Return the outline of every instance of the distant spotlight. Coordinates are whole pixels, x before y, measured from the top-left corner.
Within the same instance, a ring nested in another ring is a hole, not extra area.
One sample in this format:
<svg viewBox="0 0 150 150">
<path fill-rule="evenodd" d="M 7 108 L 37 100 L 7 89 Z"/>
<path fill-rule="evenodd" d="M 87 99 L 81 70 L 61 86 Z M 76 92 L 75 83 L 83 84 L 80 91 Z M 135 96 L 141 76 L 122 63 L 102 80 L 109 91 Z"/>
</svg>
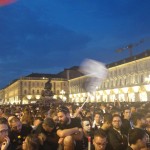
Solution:
<svg viewBox="0 0 150 150">
<path fill-rule="evenodd" d="M 17 1 L 18 0 L 0 0 L 0 6 L 4 6 L 9 5 Z"/>
</svg>

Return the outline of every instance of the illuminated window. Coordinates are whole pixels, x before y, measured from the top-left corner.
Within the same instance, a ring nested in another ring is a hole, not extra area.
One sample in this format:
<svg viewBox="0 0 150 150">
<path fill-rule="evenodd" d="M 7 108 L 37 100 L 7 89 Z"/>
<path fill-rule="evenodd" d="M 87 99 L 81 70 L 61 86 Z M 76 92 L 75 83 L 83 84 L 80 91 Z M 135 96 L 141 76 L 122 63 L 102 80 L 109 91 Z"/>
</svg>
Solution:
<svg viewBox="0 0 150 150">
<path fill-rule="evenodd" d="M 140 101 L 148 101 L 147 93 L 145 92 L 141 92 L 143 93 L 140 93 L 139 98 L 140 96 Z"/>
</svg>

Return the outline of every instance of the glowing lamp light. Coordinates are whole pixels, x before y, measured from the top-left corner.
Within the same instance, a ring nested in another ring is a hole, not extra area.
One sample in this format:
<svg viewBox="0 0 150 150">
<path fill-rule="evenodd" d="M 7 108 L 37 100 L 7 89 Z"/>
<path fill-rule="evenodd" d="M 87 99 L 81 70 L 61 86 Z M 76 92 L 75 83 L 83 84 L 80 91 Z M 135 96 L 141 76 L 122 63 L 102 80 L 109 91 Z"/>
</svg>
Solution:
<svg viewBox="0 0 150 150">
<path fill-rule="evenodd" d="M 140 87 L 138 86 L 134 86 L 133 88 L 134 92 L 138 93 L 136 92 L 138 92 Z"/>
<path fill-rule="evenodd" d="M 27 95 L 27 98 L 30 100 L 32 97 L 32 95 Z"/>
<path fill-rule="evenodd" d="M 91 95 L 88 91 L 87 95 L 90 96 Z"/>
<path fill-rule="evenodd" d="M 90 100 L 91 98 L 91 102 L 93 102 L 95 99 L 95 97 L 91 95 Z"/>
<path fill-rule="evenodd" d="M 99 94 L 102 95 L 103 95 L 103 91 L 99 91 Z"/>
<path fill-rule="evenodd" d="M 148 91 L 149 93 L 150 89 L 150 84 L 148 85 L 144 85 L 144 86 L 147 92 Z"/>
<path fill-rule="evenodd" d="M 98 88 L 100 87 L 96 86 L 96 90 L 98 90 Z"/>
<path fill-rule="evenodd" d="M 122 87 L 123 92 L 126 93 L 128 92 L 128 87 L 124 87 L 123 89 Z"/>
<path fill-rule="evenodd" d="M 65 97 L 63 97 L 63 102 L 65 102 L 67 98 Z"/>
<path fill-rule="evenodd" d="M 80 98 L 81 102 L 84 102 L 84 98 L 82 97 Z"/>
<path fill-rule="evenodd" d="M 54 95 L 53 98 L 56 99 L 57 97 L 57 95 Z"/>
<path fill-rule="evenodd" d="M 87 95 L 84 93 L 82 93 L 83 97 L 85 97 Z"/>
<path fill-rule="evenodd" d="M 60 90 L 60 94 L 63 94 L 61 95 L 65 94 L 65 92 L 63 89 L 61 92 Z"/>
<path fill-rule="evenodd" d="M 105 90 L 106 94 L 109 95 L 110 94 L 110 90 Z"/>
<path fill-rule="evenodd" d="M 73 97 L 71 93 L 69 96 L 69 98 L 72 98 Z"/>
<path fill-rule="evenodd" d="M 97 95 L 96 98 L 99 99 L 100 99 L 100 95 Z"/>
<path fill-rule="evenodd" d="M 77 98 L 77 94 L 74 94 L 74 97 Z"/>
<path fill-rule="evenodd" d="M 75 102 L 79 102 L 79 98 L 77 97 L 75 100 Z"/>
<path fill-rule="evenodd" d="M 113 90 L 115 94 L 118 94 L 119 90 L 117 89 L 115 89 Z"/>
<path fill-rule="evenodd" d="M 36 95 L 35 97 L 36 99 L 40 99 L 40 95 Z M 31 99 L 31 98 L 30 97 L 30 99 Z"/>
</svg>

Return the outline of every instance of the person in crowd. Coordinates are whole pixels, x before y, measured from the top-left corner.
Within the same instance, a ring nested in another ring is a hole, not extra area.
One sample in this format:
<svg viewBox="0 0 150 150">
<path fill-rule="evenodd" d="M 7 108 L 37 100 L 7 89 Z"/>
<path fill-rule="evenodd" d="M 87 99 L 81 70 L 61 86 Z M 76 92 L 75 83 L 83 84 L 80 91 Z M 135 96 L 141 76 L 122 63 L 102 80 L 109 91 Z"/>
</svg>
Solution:
<svg viewBox="0 0 150 150">
<path fill-rule="evenodd" d="M 22 146 L 22 150 L 43 150 L 41 146 L 41 142 L 42 144 L 41 139 L 37 134 L 31 134 L 27 136 L 23 142 Z"/>
<path fill-rule="evenodd" d="M 150 114 L 147 114 L 145 118 L 146 118 L 146 121 L 147 125 L 145 129 L 145 130 L 147 134 L 147 148 L 149 148 L 150 150 Z"/>
<path fill-rule="evenodd" d="M 55 124 L 56 129 L 57 129 L 59 121 L 57 114 L 57 112 L 53 112 L 50 116 L 53 120 Z"/>
<path fill-rule="evenodd" d="M 20 119 L 22 123 L 22 124 L 26 124 L 31 125 L 33 124 L 33 117 L 31 113 L 30 109 L 26 108 L 23 112 L 21 118 Z"/>
<path fill-rule="evenodd" d="M 14 115 L 12 115 L 8 117 L 7 122 L 8 120 L 8 124 L 10 127 L 10 122 L 12 118 L 17 117 Z"/>
<path fill-rule="evenodd" d="M 82 110 L 84 110 L 80 107 L 76 107 L 78 106 L 74 107 L 75 110 L 73 111 L 75 111 L 73 115 L 73 116 L 70 117 L 73 118 L 77 117 L 81 119 L 84 117 L 82 113 Z M 69 110 L 69 112 L 70 112 L 70 111 Z"/>
<path fill-rule="evenodd" d="M 121 108 L 121 104 L 119 100 L 117 99 L 115 100 L 114 101 L 114 107 L 119 108 Z"/>
<path fill-rule="evenodd" d="M 102 113 L 106 113 L 107 111 L 106 103 L 105 105 L 103 102 L 100 106 L 100 111 L 101 109 Z"/>
<path fill-rule="evenodd" d="M 92 133 L 91 123 L 89 119 L 90 118 L 83 118 L 81 124 L 82 124 L 83 132 L 83 136 L 81 144 L 82 142 L 82 146 L 81 145 L 80 150 L 81 148 L 82 147 L 82 150 L 88 150 L 88 139 L 90 136 L 92 142 L 93 136 L 93 131 Z"/>
<path fill-rule="evenodd" d="M 103 117 L 103 123 L 99 130 L 103 130 L 107 135 L 108 133 L 108 132 L 112 125 L 112 115 L 108 113 L 105 113 Z"/>
<path fill-rule="evenodd" d="M 126 136 L 121 128 L 122 123 L 121 118 L 121 116 L 119 115 L 114 115 L 112 119 L 112 127 L 109 131 L 108 134 L 108 138 L 109 146 L 111 150 L 124 150 L 126 149 L 128 144 L 127 140 L 127 136 Z"/>
<path fill-rule="evenodd" d="M 32 125 L 33 130 L 37 130 L 36 129 L 39 125 L 40 124 L 42 123 L 43 119 L 40 117 L 35 117 L 33 121 L 33 127 Z"/>
<path fill-rule="evenodd" d="M 0 117 L 2 117 L 4 112 L 2 108 L 0 108 Z"/>
<path fill-rule="evenodd" d="M 25 140 L 26 136 L 30 134 L 32 130 L 32 127 L 28 125 L 22 124 L 20 120 L 16 117 L 13 117 L 10 121 L 10 132 L 9 134 L 10 140 L 12 144 L 12 146 L 11 144 L 13 150 L 21 150 L 23 141 Z"/>
<path fill-rule="evenodd" d="M 123 110 L 123 116 L 122 123 L 122 127 L 126 135 L 128 135 L 128 132 L 131 128 L 132 130 L 131 120 L 130 122 L 131 116 L 131 111 L 129 107 L 125 107 Z"/>
<path fill-rule="evenodd" d="M 98 130 L 101 126 L 102 124 L 102 118 L 99 112 L 95 112 L 94 116 L 94 120 L 92 125 L 92 129 L 94 130 Z"/>
<path fill-rule="evenodd" d="M 10 144 L 10 140 L 8 136 L 8 131 L 9 127 L 8 129 L 8 123 L 2 118 L 0 118 L 0 150 L 10 150 L 11 148 Z"/>
<path fill-rule="evenodd" d="M 126 150 L 140 150 L 146 147 L 147 140 L 147 136 L 144 130 L 137 128 L 133 129 L 132 129 L 129 131 L 128 138 L 129 145 Z"/>
<path fill-rule="evenodd" d="M 93 116 L 89 109 L 86 109 L 84 117 L 89 118 L 90 122 L 94 121 L 93 120 L 92 117 L 93 119 L 92 115 Z"/>
<path fill-rule="evenodd" d="M 118 115 L 122 116 L 121 115 L 121 110 L 119 108 L 113 107 L 115 108 L 112 108 L 111 112 L 112 116 L 117 114 Z"/>
<path fill-rule="evenodd" d="M 5 108 L 3 113 L 2 116 L 3 117 L 7 119 L 8 119 L 11 113 L 11 110 L 9 108 Z"/>
<path fill-rule="evenodd" d="M 146 120 L 147 126 L 146 127 L 146 131 L 150 137 L 150 114 L 147 114 L 145 118 Z"/>
<path fill-rule="evenodd" d="M 137 109 L 135 105 L 131 105 L 130 107 L 131 113 L 132 114 L 136 113 L 137 111 Z"/>
<path fill-rule="evenodd" d="M 72 107 L 72 104 L 68 104 L 67 107 L 69 109 L 70 115 L 72 119 L 74 117 L 74 112 L 73 111 L 74 108 Z M 75 107 L 75 106 L 74 107 Z"/>
<path fill-rule="evenodd" d="M 97 130 L 94 134 L 93 144 L 94 148 L 92 147 L 93 150 L 107 150 L 107 135 L 105 134 L 106 133 L 101 130 Z"/>
<path fill-rule="evenodd" d="M 147 124 L 144 114 L 138 113 L 134 113 L 133 115 L 132 113 L 132 118 L 133 128 L 138 128 L 145 129 L 147 125 Z"/>
<path fill-rule="evenodd" d="M 52 118 L 45 118 L 43 122 L 40 124 L 39 125 L 34 132 L 34 133 L 38 134 L 42 134 L 44 139 L 43 140 L 43 150 L 50 150 L 48 149 L 53 150 L 57 150 L 58 146 L 58 141 L 59 137 L 57 136 L 56 131 L 55 124 Z"/>
<path fill-rule="evenodd" d="M 149 132 L 146 130 L 148 126 L 145 115 L 141 113 L 137 113 L 139 112 L 135 113 L 132 115 L 132 120 L 134 128 L 145 130 L 144 131 L 147 137 L 147 144 L 144 150 L 148 148 L 149 146 L 150 148 L 150 139 Z"/>
<path fill-rule="evenodd" d="M 57 135 L 58 135 L 60 139 L 59 140 L 59 144 L 61 144 L 64 149 L 65 150 L 74 150 L 75 148 L 75 144 L 76 146 L 78 142 L 76 141 L 81 141 L 83 136 L 83 133 L 80 119 L 76 118 L 72 118 L 70 117 L 70 113 L 68 108 L 64 106 L 60 106 L 60 108 L 59 106 L 57 110 L 57 114 L 59 121 L 59 127 L 57 131 Z"/>
</svg>

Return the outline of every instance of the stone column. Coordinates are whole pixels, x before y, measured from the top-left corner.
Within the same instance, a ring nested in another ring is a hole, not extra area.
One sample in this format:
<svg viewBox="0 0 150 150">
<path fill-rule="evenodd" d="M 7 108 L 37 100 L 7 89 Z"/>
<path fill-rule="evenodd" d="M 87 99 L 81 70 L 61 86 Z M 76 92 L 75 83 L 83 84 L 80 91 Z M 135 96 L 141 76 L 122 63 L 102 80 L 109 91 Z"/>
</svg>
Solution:
<svg viewBox="0 0 150 150">
<path fill-rule="evenodd" d="M 134 93 L 135 95 L 135 102 L 139 102 L 140 100 L 139 96 L 139 92 Z"/>
</svg>

